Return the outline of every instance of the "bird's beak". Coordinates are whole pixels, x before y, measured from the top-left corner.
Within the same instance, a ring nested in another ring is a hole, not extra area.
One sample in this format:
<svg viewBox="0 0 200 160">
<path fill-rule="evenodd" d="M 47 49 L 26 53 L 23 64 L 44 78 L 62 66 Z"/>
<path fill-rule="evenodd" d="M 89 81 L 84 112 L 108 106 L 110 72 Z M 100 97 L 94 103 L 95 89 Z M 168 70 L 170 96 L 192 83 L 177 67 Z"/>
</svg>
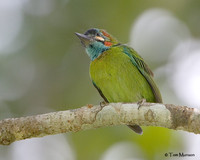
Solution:
<svg viewBox="0 0 200 160">
<path fill-rule="evenodd" d="M 81 41 L 81 43 L 85 46 L 83 47 L 87 47 L 93 40 L 92 38 L 87 36 L 83 34 L 77 33 L 75 31 L 75 33 L 77 36 Z"/>
</svg>

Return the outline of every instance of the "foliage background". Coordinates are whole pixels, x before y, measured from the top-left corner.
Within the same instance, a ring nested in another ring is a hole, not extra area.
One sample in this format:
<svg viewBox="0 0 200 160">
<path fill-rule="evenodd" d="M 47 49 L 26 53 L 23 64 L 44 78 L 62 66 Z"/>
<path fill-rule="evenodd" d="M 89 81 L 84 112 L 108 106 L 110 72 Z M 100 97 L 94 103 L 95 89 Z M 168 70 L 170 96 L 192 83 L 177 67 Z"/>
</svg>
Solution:
<svg viewBox="0 0 200 160">
<path fill-rule="evenodd" d="M 164 103 L 171 103 L 198 107 L 200 103 L 200 43 L 199 39 L 200 35 L 200 0 L 182 0 L 166 1 L 154 0 L 144 1 L 128 0 L 124 1 L 90 0 L 0 0 L 0 119 L 40 114 L 48 112 L 76 108 L 88 104 L 99 104 L 102 100 L 90 81 L 88 70 L 90 62 L 74 32 L 84 33 L 88 28 L 103 28 L 116 37 L 123 43 L 127 43 L 139 52 L 155 73 L 155 81 L 157 82 L 163 96 Z M 9 146 L 0 146 L 0 159 L 23 160 L 27 159 L 36 160 L 56 159 L 79 160 L 92 160 L 96 159 L 105 160 L 126 160 L 145 159 L 149 160 L 170 159 L 170 157 L 165 157 L 165 153 L 171 152 L 176 153 L 182 152 L 196 155 L 194 159 L 200 157 L 199 148 L 200 139 L 198 135 L 156 127 L 144 127 L 144 134 L 140 136 L 135 134 L 123 125 L 114 127 L 103 128 L 75 133 L 71 133 L 17 142 Z"/>
</svg>

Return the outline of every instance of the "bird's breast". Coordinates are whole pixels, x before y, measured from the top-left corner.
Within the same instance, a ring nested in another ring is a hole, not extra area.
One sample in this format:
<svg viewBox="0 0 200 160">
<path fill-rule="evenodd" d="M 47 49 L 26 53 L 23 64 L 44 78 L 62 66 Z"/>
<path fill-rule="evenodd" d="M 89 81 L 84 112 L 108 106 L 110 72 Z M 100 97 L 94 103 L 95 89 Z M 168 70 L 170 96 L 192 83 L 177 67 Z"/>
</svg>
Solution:
<svg viewBox="0 0 200 160">
<path fill-rule="evenodd" d="M 150 94 L 152 93 L 151 89 L 145 78 L 143 77 L 137 68 L 132 63 L 130 59 L 127 55 L 123 53 L 121 49 L 115 49 L 111 50 L 108 50 L 103 53 L 98 58 L 91 62 L 90 67 L 90 76 L 93 81 L 96 85 L 102 92 L 109 102 L 135 102 L 141 99 L 146 97 L 147 98 L 148 94 L 144 92 L 146 92 L 146 90 L 150 92 Z"/>
</svg>

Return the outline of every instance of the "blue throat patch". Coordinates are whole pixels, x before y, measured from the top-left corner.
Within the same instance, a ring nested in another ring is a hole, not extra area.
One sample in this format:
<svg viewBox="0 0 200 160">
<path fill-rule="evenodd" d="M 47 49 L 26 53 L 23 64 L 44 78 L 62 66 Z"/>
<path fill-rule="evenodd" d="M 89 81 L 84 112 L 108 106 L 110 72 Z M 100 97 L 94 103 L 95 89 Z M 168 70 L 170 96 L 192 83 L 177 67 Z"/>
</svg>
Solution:
<svg viewBox="0 0 200 160">
<path fill-rule="evenodd" d="M 101 54 L 105 51 L 109 49 L 110 48 L 106 46 L 101 42 L 96 41 L 94 42 L 90 45 L 87 47 L 86 46 L 86 51 L 88 55 L 92 61 L 96 59 Z"/>
</svg>

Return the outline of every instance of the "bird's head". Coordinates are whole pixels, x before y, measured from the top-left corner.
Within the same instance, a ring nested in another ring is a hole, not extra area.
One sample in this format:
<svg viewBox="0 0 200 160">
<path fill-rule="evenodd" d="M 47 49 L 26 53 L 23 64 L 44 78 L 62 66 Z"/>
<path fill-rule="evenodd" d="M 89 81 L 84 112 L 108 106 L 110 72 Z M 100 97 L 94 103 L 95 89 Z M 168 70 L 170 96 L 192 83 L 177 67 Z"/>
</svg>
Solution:
<svg viewBox="0 0 200 160">
<path fill-rule="evenodd" d="M 119 43 L 118 42 L 115 38 L 114 38 L 108 33 L 105 30 L 93 28 L 88 30 L 83 34 L 77 33 L 75 33 L 81 41 L 81 42 L 85 48 L 87 53 L 91 60 L 95 60 L 98 57 L 105 51 L 111 47 Z"/>
</svg>

